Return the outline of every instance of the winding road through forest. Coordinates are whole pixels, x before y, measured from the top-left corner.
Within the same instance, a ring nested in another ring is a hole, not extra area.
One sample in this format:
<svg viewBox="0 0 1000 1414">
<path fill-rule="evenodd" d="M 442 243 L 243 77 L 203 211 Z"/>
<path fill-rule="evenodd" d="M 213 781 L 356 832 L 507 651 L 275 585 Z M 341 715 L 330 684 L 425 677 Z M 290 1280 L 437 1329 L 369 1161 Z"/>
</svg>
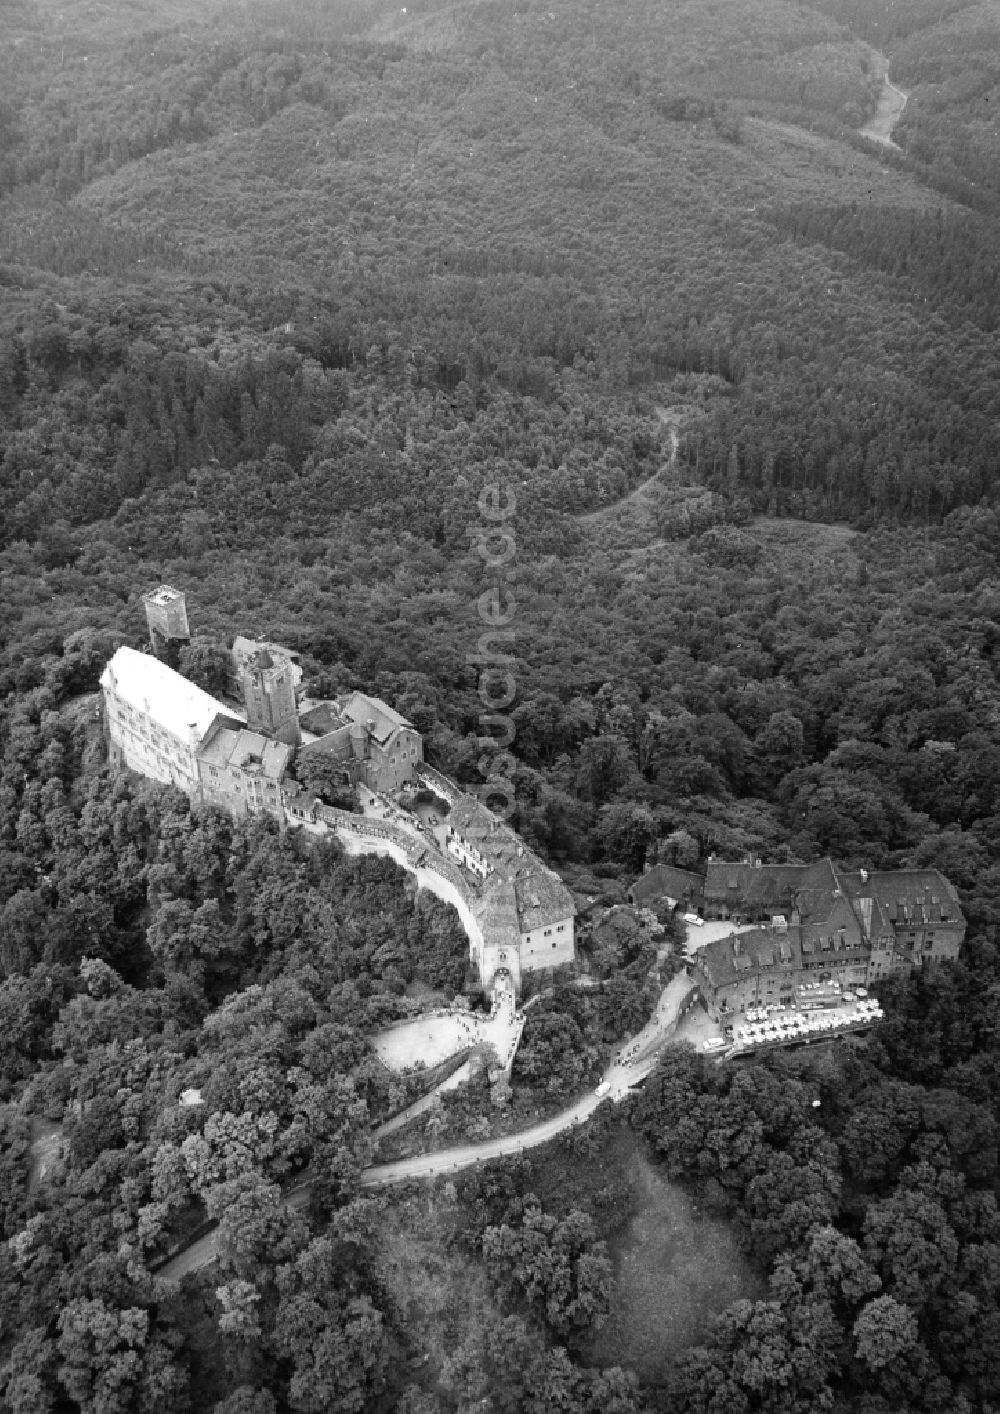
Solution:
<svg viewBox="0 0 1000 1414">
<path fill-rule="evenodd" d="M 542 1144 L 586 1121 L 605 1099 L 618 1103 L 646 1078 L 655 1065 L 660 1049 L 673 1035 L 683 1007 L 695 985 L 683 970 L 664 988 L 654 1014 L 640 1033 L 626 1041 L 603 1077 L 600 1095 L 591 1090 L 558 1114 L 527 1129 L 515 1133 L 369 1167 L 362 1173 L 361 1182 L 363 1188 L 376 1188 L 403 1181 L 455 1172 L 488 1160 L 513 1155 Z M 176 1254 L 155 1272 L 160 1279 L 175 1281 L 215 1260 L 219 1251 L 219 1230 L 213 1227 Z M 302 1208 L 308 1201 L 308 1185 L 301 1185 L 284 1198 L 285 1207 Z M 426 1101 L 419 1101 L 404 1114 L 410 1119 L 426 1107 Z M 398 1126 L 401 1115 L 376 1133 L 376 1137 Z"/>
</svg>

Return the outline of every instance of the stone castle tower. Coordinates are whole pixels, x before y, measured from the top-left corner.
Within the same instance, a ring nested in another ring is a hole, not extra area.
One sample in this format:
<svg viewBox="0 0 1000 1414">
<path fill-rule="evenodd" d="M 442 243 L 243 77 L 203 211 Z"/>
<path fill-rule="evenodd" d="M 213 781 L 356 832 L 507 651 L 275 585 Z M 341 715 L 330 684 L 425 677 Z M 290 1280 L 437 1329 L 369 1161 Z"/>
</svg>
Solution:
<svg viewBox="0 0 1000 1414">
<path fill-rule="evenodd" d="M 298 746 L 301 741 L 292 665 L 287 661 L 277 660 L 265 649 L 256 653 L 242 668 L 241 676 L 248 727 L 291 746 Z"/>
<path fill-rule="evenodd" d="M 180 648 L 190 641 L 190 632 L 187 619 L 185 594 L 168 585 L 164 584 L 143 596 L 152 649 L 155 655 L 175 667 Z"/>
</svg>

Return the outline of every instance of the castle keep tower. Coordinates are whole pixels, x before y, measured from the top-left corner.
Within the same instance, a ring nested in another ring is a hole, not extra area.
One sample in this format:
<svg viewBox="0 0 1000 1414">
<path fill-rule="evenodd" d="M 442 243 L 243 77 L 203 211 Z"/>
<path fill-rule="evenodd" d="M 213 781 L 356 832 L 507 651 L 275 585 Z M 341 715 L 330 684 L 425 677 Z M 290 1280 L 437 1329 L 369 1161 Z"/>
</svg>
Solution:
<svg viewBox="0 0 1000 1414">
<path fill-rule="evenodd" d="M 298 746 L 301 742 L 292 665 L 288 660 L 275 660 L 269 651 L 262 649 L 251 657 L 243 666 L 241 675 L 248 727 L 291 746 Z"/>
<path fill-rule="evenodd" d="M 187 619 L 185 594 L 164 584 L 143 596 L 152 649 L 155 655 L 162 660 L 171 661 L 175 667 L 180 647 L 190 641 L 190 632 Z"/>
</svg>

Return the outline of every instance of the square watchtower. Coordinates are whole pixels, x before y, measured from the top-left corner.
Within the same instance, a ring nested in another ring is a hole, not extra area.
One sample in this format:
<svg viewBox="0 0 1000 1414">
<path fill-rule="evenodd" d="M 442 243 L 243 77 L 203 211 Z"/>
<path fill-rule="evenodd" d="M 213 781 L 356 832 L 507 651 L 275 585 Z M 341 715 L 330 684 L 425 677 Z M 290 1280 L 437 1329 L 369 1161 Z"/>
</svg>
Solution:
<svg viewBox="0 0 1000 1414">
<path fill-rule="evenodd" d="M 298 746 L 301 741 L 292 662 L 282 659 L 275 659 L 267 648 L 260 648 L 241 666 L 241 677 L 248 725 L 250 729 L 294 747 Z"/>
<path fill-rule="evenodd" d="M 185 594 L 164 583 L 143 596 L 152 649 L 157 658 L 169 660 L 175 658 L 181 646 L 190 641 L 190 632 L 187 619 Z"/>
</svg>

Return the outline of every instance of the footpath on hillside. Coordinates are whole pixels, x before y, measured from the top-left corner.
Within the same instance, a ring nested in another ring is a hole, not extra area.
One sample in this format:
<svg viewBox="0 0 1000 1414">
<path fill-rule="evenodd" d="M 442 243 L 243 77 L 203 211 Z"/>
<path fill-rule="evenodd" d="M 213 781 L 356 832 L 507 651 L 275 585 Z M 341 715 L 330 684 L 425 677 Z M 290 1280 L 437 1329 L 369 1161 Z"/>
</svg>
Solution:
<svg viewBox="0 0 1000 1414">
<path fill-rule="evenodd" d="M 641 482 L 625 495 L 617 500 L 591 511 L 583 512 L 576 517 L 581 525 L 598 525 L 612 517 L 619 518 L 630 510 L 651 508 L 656 504 L 655 483 L 666 474 L 673 474 L 676 470 L 679 445 L 679 428 L 692 409 L 686 406 L 666 407 L 658 405 L 655 410 L 657 418 L 667 429 L 670 446 L 669 460 L 651 476 Z"/>
<path fill-rule="evenodd" d="M 558 1114 L 521 1132 L 370 1167 L 364 1171 L 361 1180 L 363 1188 L 374 1188 L 409 1180 L 456 1172 L 488 1160 L 520 1153 L 545 1143 L 588 1119 L 604 1100 L 618 1104 L 653 1070 L 661 1048 L 671 1039 L 695 986 L 686 971 L 672 979 L 661 995 L 654 1014 L 641 1032 L 624 1042 L 597 1090 L 588 1092 Z M 161 1279 L 175 1281 L 215 1260 L 219 1251 L 219 1231 L 213 1228 L 169 1259 L 155 1274 Z M 426 1110 L 431 1097 L 424 1097 L 375 1133 L 377 1138 Z M 286 1196 L 285 1205 L 294 1208 L 308 1203 L 308 1185 L 304 1183 Z"/>
</svg>

